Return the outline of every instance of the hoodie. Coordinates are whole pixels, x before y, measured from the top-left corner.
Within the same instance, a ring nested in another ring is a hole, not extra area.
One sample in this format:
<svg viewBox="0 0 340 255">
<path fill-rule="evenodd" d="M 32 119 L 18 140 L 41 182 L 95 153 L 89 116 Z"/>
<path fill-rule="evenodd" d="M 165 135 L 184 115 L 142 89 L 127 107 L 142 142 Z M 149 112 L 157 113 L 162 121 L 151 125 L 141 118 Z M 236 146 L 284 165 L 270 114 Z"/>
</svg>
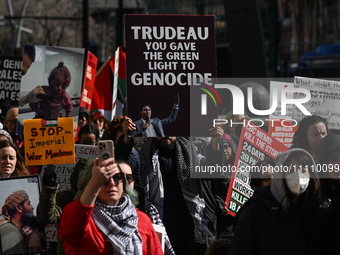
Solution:
<svg viewBox="0 0 340 255">
<path fill-rule="evenodd" d="M 287 210 L 287 200 L 285 199 L 284 178 L 284 173 L 275 170 L 271 187 L 260 187 L 256 188 L 253 195 L 242 208 L 242 213 L 239 217 L 232 242 L 229 251 L 228 255 L 241 254 L 320 254 L 327 254 L 324 250 L 328 248 L 328 222 L 329 214 L 322 208 L 320 208 L 318 223 L 316 227 L 317 231 L 320 235 L 320 239 L 312 240 L 306 238 L 292 230 L 292 219 Z M 292 152 L 303 149 L 292 149 L 282 154 L 277 160 L 277 166 L 282 165 L 283 163 Z"/>
</svg>

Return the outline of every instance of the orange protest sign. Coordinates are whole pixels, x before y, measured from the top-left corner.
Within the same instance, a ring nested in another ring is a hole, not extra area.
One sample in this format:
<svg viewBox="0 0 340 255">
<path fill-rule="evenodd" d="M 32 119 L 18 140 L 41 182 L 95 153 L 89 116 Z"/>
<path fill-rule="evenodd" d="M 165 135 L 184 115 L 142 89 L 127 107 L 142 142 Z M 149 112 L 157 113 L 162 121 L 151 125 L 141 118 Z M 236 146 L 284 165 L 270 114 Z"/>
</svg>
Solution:
<svg viewBox="0 0 340 255">
<path fill-rule="evenodd" d="M 42 119 L 24 120 L 24 135 L 25 157 L 25 162 L 26 166 L 35 165 L 68 164 L 75 163 L 74 131 L 74 127 L 73 118 L 69 117 L 65 118 L 59 118 L 55 123 L 47 122 Z"/>
</svg>

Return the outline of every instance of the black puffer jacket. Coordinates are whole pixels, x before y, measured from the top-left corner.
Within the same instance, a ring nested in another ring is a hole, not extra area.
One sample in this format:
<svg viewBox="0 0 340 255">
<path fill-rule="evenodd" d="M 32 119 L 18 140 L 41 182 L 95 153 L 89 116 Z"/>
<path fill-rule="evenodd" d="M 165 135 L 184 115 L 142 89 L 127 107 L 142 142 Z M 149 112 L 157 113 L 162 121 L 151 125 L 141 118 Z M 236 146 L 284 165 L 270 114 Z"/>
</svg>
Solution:
<svg viewBox="0 0 340 255">
<path fill-rule="evenodd" d="M 316 227 L 316 233 L 315 238 L 304 238 L 302 235 L 294 234 L 291 228 L 291 219 L 288 213 L 282 207 L 272 194 L 269 187 L 256 188 L 250 203 L 247 203 L 239 219 L 229 251 L 228 255 L 241 254 L 291 254 L 328 254 L 329 241 L 328 240 L 328 222 L 329 214 L 326 209 L 320 207 L 319 220 Z"/>
</svg>

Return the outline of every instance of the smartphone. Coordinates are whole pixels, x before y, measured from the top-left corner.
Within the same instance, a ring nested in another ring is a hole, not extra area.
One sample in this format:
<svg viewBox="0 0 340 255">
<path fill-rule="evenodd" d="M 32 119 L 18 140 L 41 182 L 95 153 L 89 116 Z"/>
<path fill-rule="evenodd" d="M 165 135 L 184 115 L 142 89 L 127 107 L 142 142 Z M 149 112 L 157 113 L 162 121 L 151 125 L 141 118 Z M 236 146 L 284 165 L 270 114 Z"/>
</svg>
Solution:
<svg viewBox="0 0 340 255">
<path fill-rule="evenodd" d="M 114 157 L 114 144 L 112 140 L 100 140 L 97 145 L 98 157 L 98 165 L 103 161 L 112 157 L 113 159 Z"/>
</svg>

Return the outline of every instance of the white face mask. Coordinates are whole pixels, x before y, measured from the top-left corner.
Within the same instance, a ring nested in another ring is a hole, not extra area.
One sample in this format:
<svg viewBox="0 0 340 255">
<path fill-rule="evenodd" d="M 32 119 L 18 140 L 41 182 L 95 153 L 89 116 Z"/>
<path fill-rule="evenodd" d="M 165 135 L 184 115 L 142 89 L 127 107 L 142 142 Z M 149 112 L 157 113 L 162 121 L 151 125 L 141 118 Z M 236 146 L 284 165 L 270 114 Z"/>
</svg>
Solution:
<svg viewBox="0 0 340 255">
<path fill-rule="evenodd" d="M 289 189 L 294 195 L 298 195 L 303 193 L 307 188 L 310 180 L 309 176 L 305 174 L 300 172 L 301 171 L 295 171 L 297 172 L 290 173 L 286 175 L 285 180 L 286 178 L 286 183 Z"/>
</svg>

